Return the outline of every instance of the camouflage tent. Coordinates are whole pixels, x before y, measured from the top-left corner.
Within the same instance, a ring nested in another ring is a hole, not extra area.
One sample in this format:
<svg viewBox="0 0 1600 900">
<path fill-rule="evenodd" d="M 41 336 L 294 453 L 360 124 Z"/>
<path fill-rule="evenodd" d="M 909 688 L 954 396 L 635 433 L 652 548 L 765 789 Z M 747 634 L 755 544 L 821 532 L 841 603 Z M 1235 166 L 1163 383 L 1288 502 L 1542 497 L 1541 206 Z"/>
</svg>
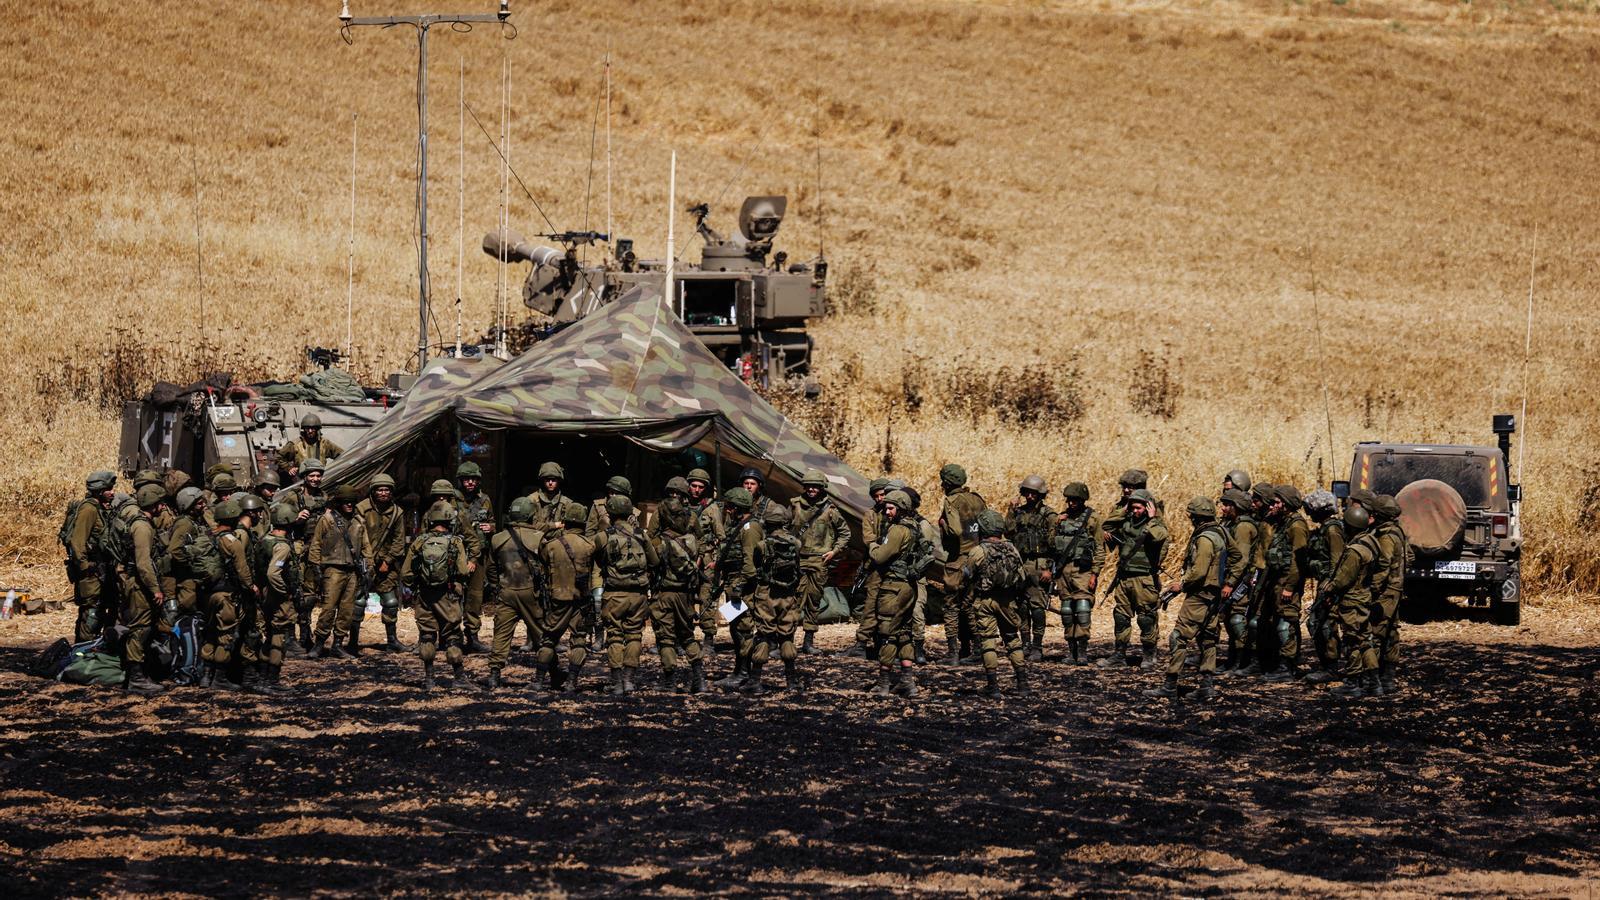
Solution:
<svg viewBox="0 0 1600 900">
<path fill-rule="evenodd" d="M 531 433 L 616 434 L 652 451 L 667 452 L 695 448 L 736 464 L 761 469 L 778 495 L 798 494 L 801 474 L 813 467 L 825 473 L 840 509 L 858 521 L 869 507 L 864 477 L 806 436 L 734 375 L 660 302 L 658 291 L 639 287 L 492 372 L 467 383 L 450 386 L 455 398 L 448 406 L 436 405 L 429 395 L 427 408 L 411 412 L 416 390 L 394 412 L 420 424 L 405 429 L 413 438 L 435 417 L 452 411 L 462 422 L 482 428 L 511 429 Z M 347 452 L 325 476 L 329 482 L 357 480 L 378 469 L 407 439 L 398 428 L 389 437 L 375 429 L 369 438 Z"/>
</svg>

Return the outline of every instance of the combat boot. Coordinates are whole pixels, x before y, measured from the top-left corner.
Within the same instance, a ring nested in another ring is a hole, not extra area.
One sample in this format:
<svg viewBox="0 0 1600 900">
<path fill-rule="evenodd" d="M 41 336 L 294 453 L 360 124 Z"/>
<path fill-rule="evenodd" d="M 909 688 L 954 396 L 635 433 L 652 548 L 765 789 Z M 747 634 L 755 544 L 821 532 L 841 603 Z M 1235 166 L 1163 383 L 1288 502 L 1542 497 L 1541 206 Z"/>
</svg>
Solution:
<svg viewBox="0 0 1600 900">
<path fill-rule="evenodd" d="M 382 649 L 391 652 L 405 652 L 411 649 L 399 641 L 397 634 L 397 623 L 387 622 L 385 626 L 387 640 Z"/>
<path fill-rule="evenodd" d="M 866 659 L 869 658 L 867 647 L 865 643 L 858 641 L 840 655 L 846 658 Z"/>
<path fill-rule="evenodd" d="M 918 665 L 924 665 L 928 664 L 928 659 L 923 641 L 919 640 L 914 643 L 914 662 Z"/>
<path fill-rule="evenodd" d="M 488 652 L 489 648 L 481 642 L 478 635 L 475 633 L 468 636 L 462 651 L 467 654 L 483 654 Z"/>
<path fill-rule="evenodd" d="M 326 653 L 336 659 L 345 660 L 357 658 L 346 648 L 346 642 L 342 642 L 335 636 L 330 649 Z"/>
<path fill-rule="evenodd" d="M 452 668 L 452 687 L 459 689 L 475 688 L 476 686 L 466 676 L 464 670 L 464 662 L 455 662 L 451 664 Z"/>
<path fill-rule="evenodd" d="M 1026 671 L 1019 669 L 1014 674 L 1015 692 L 1020 695 L 1031 695 L 1033 692 Z"/>
<path fill-rule="evenodd" d="M 879 672 L 877 680 L 873 688 L 870 689 L 871 695 L 879 697 L 890 697 L 891 670 L 888 666 L 879 666 Z"/>
<path fill-rule="evenodd" d="M 305 655 L 307 659 L 320 659 L 326 654 L 322 642 L 312 642 L 307 645 L 307 650 Z"/>
<path fill-rule="evenodd" d="M 749 667 L 749 658 L 740 656 L 736 658 L 735 667 L 729 675 L 715 682 L 715 686 L 721 689 L 732 690 L 742 685 L 748 673 Z"/>
<path fill-rule="evenodd" d="M 634 682 L 634 678 L 637 670 L 636 667 L 624 667 L 622 670 L 622 694 L 633 694 L 637 689 Z"/>
<path fill-rule="evenodd" d="M 1161 686 L 1143 691 L 1143 695 L 1152 698 L 1177 698 L 1180 694 L 1178 683 L 1178 676 L 1168 674 Z"/>
<path fill-rule="evenodd" d="M 1026 661 L 1033 662 L 1043 662 L 1043 635 L 1042 631 L 1033 634 L 1031 643 L 1024 657 Z"/>
<path fill-rule="evenodd" d="M 985 671 L 986 684 L 983 693 L 986 697 L 997 698 L 1004 696 L 999 684 L 998 676 L 995 671 Z"/>
<path fill-rule="evenodd" d="M 1285 661 L 1276 670 L 1265 675 L 1262 680 L 1268 683 L 1284 683 L 1298 680 L 1299 675 L 1297 666 L 1291 662 Z"/>
<path fill-rule="evenodd" d="M 907 699 L 914 699 L 920 695 L 920 690 L 916 680 L 915 669 L 910 666 L 899 666 L 899 672 L 900 676 L 892 691 Z"/>
<path fill-rule="evenodd" d="M 785 687 L 787 691 L 797 695 L 804 693 L 804 686 L 798 671 L 796 660 L 784 660 Z"/>
<path fill-rule="evenodd" d="M 307 657 L 307 649 L 296 638 L 292 632 L 285 636 L 283 651 L 284 656 L 288 658 L 295 658 L 299 659 Z"/>
<path fill-rule="evenodd" d="M 1143 671 L 1153 670 L 1157 662 L 1157 648 L 1155 644 L 1143 645 L 1138 667 Z"/>
<path fill-rule="evenodd" d="M 218 690 L 237 692 L 244 691 L 244 686 L 241 682 L 233 680 L 227 672 L 226 664 L 214 666 L 214 674 L 212 687 Z"/>
<path fill-rule="evenodd" d="M 562 688 L 562 693 L 575 694 L 580 692 L 580 676 L 585 664 L 576 664 L 568 666 L 567 677 Z"/>
<path fill-rule="evenodd" d="M 124 688 L 128 692 L 150 696 L 164 692 L 166 688 L 150 679 L 144 673 L 141 667 L 136 667 L 125 677 Z"/>
<path fill-rule="evenodd" d="M 624 693 L 623 686 L 623 677 L 621 668 L 609 669 L 610 682 L 606 692 L 613 696 L 620 696 Z"/>
<path fill-rule="evenodd" d="M 1106 669 L 1113 668 L 1125 661 L 1127 650 L 1126 645 L 1119 645 L 1114 648 L 1112 653 L 1099 659 L 1095 662 L 1096 667 Z"/>
<path fill-rule="evenodd" d="M 288 695 L 293 693 L 291 688 L 282 684 L 281 675 L 282 668 L 281 664 L 274 664 L 268 666 L 267 675 L 267 680 L 270 692 L 279 695 Z"/>
<path fill-rule="evenodd" d="M 688 680 L 688 693 L 693 694 L 704 693 L 707 689 L 707 685 L 704 672 L 704 664 L 702 660 L 696 660 L 691 662 Z"/>
<path fill-rule="evenodd" d="M 954 666 L 959 664 L 960 658 L 957 639 L 953 638 L 946 638 L 947 652 L 945 656 L 942 660 L 944 664 Z"/>
<path fill-rule="evenodd" d="M 1367 696 L 1366 685 L 1367 672 L 1353 678 L 1347 677 L 1342 683 L 1330 688 L 1328 694 L 1342 698 L 1355 699 Z"/>
<path fill-rule="evenodd" d="M 1201 674 L 1198 690 L 1198 696 L 1200 700 L 1208 702 L 1215 699 L 1217 692 L 1214 683 L 1214 678 L 1212 674 L 1208 673 Z"/>
<path fill-rule="evenodd" d="M 764 663 L 758 662 L 752 662 L 749 676 L 737 690 L 741 693 L 751 696 L 763 696 L 766 692 L 761 673 Z"/>
<path fill-rule="evenodd" d="M 552 660 L 547 669 L 548 679 L 548 689 L 552 692 L 558 692 L 562 690 L 564 684 L 568 681 L 569 675 L 561 666 L 559 661 Z"/>
<path fill-rule="evenodd" d="M 1314 671 L 1307 673 L 1302 680 L 1305 684 L 1322 684 L 1341 680 L 1342 676 L 1339 672 L 1331 668 L 1321 668 Z"/>
<path fill-rule="evenodd" d="M 353 625 L 347 642 L 346 649 L 352 657 L 357 657 L 361 654 L 359 639 L 359 625 Z"/>
<path fill-rule="evenodd" d="M 815 655 L 817 651 L 814 645 L 815 632 L 811 631 L 805 631 L 802 644 L 798 651 L 805 655 Z"/>
<path fill-rule="evenodd" d="M 493 691 L 499 689 L 502 685 L 501 672 L 497 669 L 490 669 L 488 677 L 484 685 L 486 689 Z"/>
<path fill-rule="evenodd" d="M 1235 674 L 1239 676 L 1257 676 L 1263 674 L 1263 670 L 1259 660 L 1254 660 L 1241 669 L 1235 670 Z"/>
<path fill-rule="evenodd" d="M 1393 671 L 1388 668 L 1379 672 L 1378 681 L 1380 690 L 1383 695 L 1395 695 L 1398 691 L 1397 679 Z"/>
<path fill-rule="evenodd" d="M 313 645 L 314 641 L 313 633 L 309 621 L 303 621 L 298 623 L 299 637 L 299 642 L 302 647 L 309 648 Z"/>
<path fill-rule="evenodd" d="M 1081 660 L 1078 646 L 1077 639 L 1073 638 L 1068 638 L 1067 645 L 1068 657 L 1066 661 L 1073 665 L 1077 665 L 1081 664 Z"/>
<path fill-rule="evenodd" d="M 687 668 L 678 668 L 670 671 L 662 670 L 662 681 L 664 685 L 670 685 L 674 693 L 687 694 L 689 679 Z"/>
<path fill-rule="evenodd" d="M 434 663 L 430 661 L 423 663 L 423 679 L 421 685 L 422 691 L 427 692 L 432 691 L 435 685 L 434 677 L 433 673 Z"/>
</svg>

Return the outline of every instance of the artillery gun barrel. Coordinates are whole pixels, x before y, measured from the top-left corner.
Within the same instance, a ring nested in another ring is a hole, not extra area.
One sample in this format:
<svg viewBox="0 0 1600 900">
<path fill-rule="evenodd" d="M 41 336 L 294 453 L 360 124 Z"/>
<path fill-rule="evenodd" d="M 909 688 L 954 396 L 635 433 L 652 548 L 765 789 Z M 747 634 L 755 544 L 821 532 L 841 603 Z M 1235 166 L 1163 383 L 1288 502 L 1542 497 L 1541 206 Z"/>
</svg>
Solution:
<svg viewBox="0 0 1600 900">
<path fill-rule="evenodd" d="M 485 234 L 481 247 L 486 254 L 496 259 L 502 259 L 507 262 L 530 262 L 536 265 L 558 265 L 563 256 L 563 252 L 555 248 L 529 244 L 515 230 L 496 230 Z"/>
</svg>

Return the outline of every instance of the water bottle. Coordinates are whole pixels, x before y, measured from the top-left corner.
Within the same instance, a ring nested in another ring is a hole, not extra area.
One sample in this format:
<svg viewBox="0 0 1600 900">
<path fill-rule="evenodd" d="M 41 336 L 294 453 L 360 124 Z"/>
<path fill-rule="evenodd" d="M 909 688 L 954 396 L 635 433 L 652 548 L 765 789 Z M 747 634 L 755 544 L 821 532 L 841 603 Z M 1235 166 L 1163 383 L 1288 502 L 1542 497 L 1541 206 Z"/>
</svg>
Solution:
<svg viewBox="0 0 1600 900">
<path fill-rule="evenodd" d="M 0 605 L 0 619 L 8 619 L 12 618 L 16 600 L 16 593 L 15 589 L 8 589 L 2 605 Z"/>
</svg>

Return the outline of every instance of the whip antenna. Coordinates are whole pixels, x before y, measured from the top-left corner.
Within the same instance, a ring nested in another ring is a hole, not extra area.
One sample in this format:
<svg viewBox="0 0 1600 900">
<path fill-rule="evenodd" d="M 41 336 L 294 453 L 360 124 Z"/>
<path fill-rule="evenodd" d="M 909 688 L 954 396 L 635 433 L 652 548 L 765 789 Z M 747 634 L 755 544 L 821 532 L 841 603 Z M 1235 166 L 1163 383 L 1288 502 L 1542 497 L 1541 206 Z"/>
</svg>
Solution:
<svg viewBox="0 0 1600 900">
<path fill-rule="evenodd" d="M 196 240 L 196 279 L 199 314 L 200 344 L 204 347 L 205 341 L 205 297 L 203 283 L 202 248 L 201 213 L 201 187 L 195 146 L 191 143 L 191 166 L 194 189 L 194 216 Z"/>
<path fill-rule="evenodd" d="M 1517 475 L 1519 484 L 1523 482 L 1525 475 L 1525 460 L 1528 441 L 1527 411 L 1530 382 L 1531 339 L 1533 327 L 1534 305 L 1534 288 L 1537 254 L 1538 225 L 1534 231 L 1531 253 L 1523 367 L 1523 395 L 1519 422 L 1522 432 L 1522 437 L 1518 449 Z"/>
<path fill-rule="evenodd" d="M 455 300 L 456 323 L 455 346 L 455 357 L 461 358 L 464 251 L 464 139 L 465 135 L 464 66 L 464 54 L 459 61 L 458 104 L 458 237 L 457 288 Z"/>
<path fill-rule="evenodd" d="M 1328 442 L 1328 452 L 1332 473 L 1336 481 L 1339 474 L 1336 449 L 1331 421 L 1331 406 L 1326 374 L 1322 366 L 1317 367 L 1324 408 Z M 1308 269 L 1310 276 L 1310 290 L 1313 309 L 1313 322 L 1316 344 L 1319 349 L 1325 348 L 1320 326 L 1320 311 L 1314 245 L 1308 241 L 1307 246 Z"/>
<path fill-rule="evenodd" d="M 353 291 L 354 251 L 356 219 L 357 128 L 358 114 L 353 112 L 352 117 L 351 187 L 350 194 L 350 224 L 347 245 L 347 312 L 345 354 L 346 361 L 351 358 L 353 347 Z"/>
</svg>

